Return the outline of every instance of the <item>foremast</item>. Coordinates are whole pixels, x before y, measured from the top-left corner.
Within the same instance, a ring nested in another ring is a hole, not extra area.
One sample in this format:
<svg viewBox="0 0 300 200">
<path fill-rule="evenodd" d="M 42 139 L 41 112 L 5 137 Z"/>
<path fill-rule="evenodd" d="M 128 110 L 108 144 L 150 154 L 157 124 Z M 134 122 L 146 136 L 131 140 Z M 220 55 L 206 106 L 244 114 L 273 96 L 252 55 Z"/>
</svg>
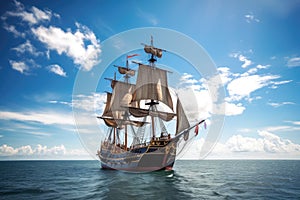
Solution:
<svg viewBox="0 0 300 200">
<path fill-rule="evenodd" d="M 129 68 L 129 63 L 128 58 L 138 55 L 136 54 L 134 55 L 128 55 L 126 59 L 126 67 L 113 65 L 118 68 L 118 72 L 124 77 L 124 82 L 122 81 L 116 80 L 116 72 L 113 79 L 107 78 L 104 79 L 111 81 L 112 93 L 107 92 L 107 96 L 106 105 L 103 113 L 101 117 L 97 117 L 104 120 L 105 124 L 113 130 L 113 144 L 122 146 L 116 142 L 118 138 L 120 143 L 119 135 L 119 131 L 124 128 L 124 142 L 123 149 L 127 151 L 128 147 L 128 130 L 127 125 L 131 125 L 139 127 L 143 126 L 145 122 L 137 121 L 129 119 L 130 114 L 126 108 L 135 104 L 131 104 L 132 94 L 135 89 L 135 85 L 130 83 L 129 79 L 135 75 L 135 70 Z"/>
</svg>

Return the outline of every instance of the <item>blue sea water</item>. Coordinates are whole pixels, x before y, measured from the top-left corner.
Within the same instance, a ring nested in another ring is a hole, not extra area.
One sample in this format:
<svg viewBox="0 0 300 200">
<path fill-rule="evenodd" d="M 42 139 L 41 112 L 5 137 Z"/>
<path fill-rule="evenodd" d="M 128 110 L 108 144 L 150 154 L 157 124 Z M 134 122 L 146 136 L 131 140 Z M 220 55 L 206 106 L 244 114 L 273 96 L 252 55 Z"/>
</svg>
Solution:
<svg viewBox="0 0 300 200">
<path fill-rule="evenodd" d="M 176 163 L 173 171 L 165 171 L 142 173 L 128 173 L 119 171 L 101 170 L 99 161 L 0 161 L 0 199 L 110 199 L 114 200 L 119 199 L 225 199 L 300 199 L 300 161 L 286 160 L 217 160 L 184 161 L 178 160 Z"/>
</svg>

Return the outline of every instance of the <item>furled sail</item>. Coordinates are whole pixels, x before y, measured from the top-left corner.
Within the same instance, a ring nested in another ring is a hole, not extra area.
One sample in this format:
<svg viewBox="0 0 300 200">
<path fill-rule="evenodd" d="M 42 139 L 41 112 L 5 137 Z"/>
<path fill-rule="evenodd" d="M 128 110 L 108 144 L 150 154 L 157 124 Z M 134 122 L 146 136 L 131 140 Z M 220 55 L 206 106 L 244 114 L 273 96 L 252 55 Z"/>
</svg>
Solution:
<svg viewBox="0 0 300 200">
<path fill-rule="evenodd" d="M 147 53 L 149 53 L 159 58 L 163 57 L 162 56 L 162 52 L 163 50 L 152 46 L 146 45 L 144 47 L 144 51 Z"/>
<path fill-rule="evenodd" d="M 190 127 L 190 125 L 184 111 L 181 103 L 178 97 L 177 101 L 177 105 L 176 110 L 177 118 L 176 131 L 176 135 L 186 129 Z"/>
<path fill-rule="evenodd" d="M 168 88 L 167 77 L 167 71 L 165 70 L 150 66 L 140 64 L 142 65 L 139 65 L 138 73 L 136 85 L 136 89 L 132 96 L 132 101 L 151 100 L 156 100 L 162 102 L 168 106 L 172 111 L 173 109 L 173 104 L 171 96 Z"/>
<path fill-rule="evenodd" d="M 125 125 L 132 125 L 137 127 L 141 127 L 147 122 L 143 122 L 134 120 L 116 119 L 107 117 L 105 117 L 101 116 L 103 117 L 97 117 L 102 119 L 103 119 L 103 120 L 107 126 L 121 129 L 124 128 Z"/>
<path fill-rule="evenodd" d="M 117 128 L 118 126 L 118 125 L 114 119 L 113 118 L 109 118 L 99 117 L 104 120 L 105 124 L 110 127 L 114 127 Z"/>
<path fill-rule="evenodd" d="M 118 70 L 120 74 L 124 74 L 132 76 L 135 76 L 135 70 L 130 69 L 125 67 L 117 66 L 118 68 Z"/>
<path fill-rule="evenodd" d="M 145 117 L 147 116 L 158 117 L 164 120 L 165 121 L 169 121 L 173 119 L 176 114 L 172 113 L 163 112 L 159 111 L 152 111 L 148 109 L 144 109 L 133 107 L 129 107 L 129 112 L 135 117 Z"/>
</svg>

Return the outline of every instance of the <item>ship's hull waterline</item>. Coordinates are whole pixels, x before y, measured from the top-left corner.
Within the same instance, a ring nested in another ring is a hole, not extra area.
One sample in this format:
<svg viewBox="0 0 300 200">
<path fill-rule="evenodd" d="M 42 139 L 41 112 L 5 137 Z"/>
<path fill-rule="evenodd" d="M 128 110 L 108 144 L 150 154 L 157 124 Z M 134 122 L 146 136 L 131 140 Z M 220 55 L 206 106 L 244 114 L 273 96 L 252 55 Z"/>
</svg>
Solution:
<svg viewBox="0 0 300 200">
<path fill-rule="evenodd" d="M 113 144 L 107 143 L 102 143 L 101 151 L 98 152 L 98 155 L 101 161 L 101 165 L 102 169 L 119 170 L 135 172 L 157 171 L 160 170 L 171 170 L 174 164 L 176 156 L 176 147 L 175 143 L 171 142 L 163 146 L 159 147 L 151 145 L 144 146 L 129 150 L 125 151 L 125 150 Z M 141 153 L 135 153 L 139 151 Z"/>
</svg>

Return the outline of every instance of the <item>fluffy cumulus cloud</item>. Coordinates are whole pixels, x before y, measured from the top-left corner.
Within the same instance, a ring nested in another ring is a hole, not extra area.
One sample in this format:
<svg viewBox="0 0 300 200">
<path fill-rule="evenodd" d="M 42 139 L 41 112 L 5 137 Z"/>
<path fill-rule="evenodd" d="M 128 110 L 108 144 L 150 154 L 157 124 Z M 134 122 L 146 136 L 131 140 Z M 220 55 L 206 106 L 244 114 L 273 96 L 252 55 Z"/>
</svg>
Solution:
<svg viewBox="0 0 300 200">
<path fill-rule="evenodd" d="M 300 145 L 293 142 L 287 139 L 282 138 L 275 134 L 267 131 L 262 130 L 258 132 L 258 137 L 246 137 L 242 135 L 234 135 L 229 138 L 224 142 L 220 142 L 216 144 L 214 149 L 210 153 L 207 158 L 216 159 L 288 159 L 298 159 L 300 155 Z M 190 149 L 182 158 L 185 159 L 199 159 L 200 152 L 204 150 L 202 148 L 204 143 L 204 139 L 202 138 L 195 141 L 192 145 Z"/>
<path fill-rule="evenodd" d="M 181 76 L 178 93 L 186 97 L 193 95 L 197 101 L 193 103 L 188 102 L 186 107 L 185 108 L 189 115 L 199 119 L 199 113 L 206 118 L 213 114 L 231 116 L 242 114 L 246 109 L 246 103 L 250 103 L 254 100 L 258 100 L 262 98 L 261 96 L 254 96 L 255 92 L 264 88 L 275 89 L 280 85 L 290 83 L 292 80 L 278 80 L 282 77 L 278 75 L 260 73 L 270 67 L 270 65 L 257 64 L 256 66 L 248 69 L 244 72 L 240 73 L 233 73 L 229 67 L 218 67 L 218 74 L 214 76 L 198 80 L 193 77 L 193 75 L 185 73 Z M 245 68 L 254 63 L 239 53 L 233 53 L 228 56 L 235 58 L 243 62 L 242 68 Z M 228 95 L 224 99 L 220 101 L 220 90 L 223 86 Z M 283 102 L 282 104 L 270 103 L 271 106 L 278 107 L 283 105 L 294 104 L 291 102 Z M 187 101 L 191 101 L 190 97 Z M 185 105 L 184 100 L 182 105 Z M 196 109 L 195 106 L 199 106 Z"/>
<path fill-rule="evenodd" d="M 17 17 L 19 18 L 30 25 L 32 25 L 43 22 L 44 21 L 50 21 L 51 18 L 53 14 L 52 13 L 50 10 L 41 10 L 33 6 L 31 9 L 27 10 L 23 4 L 17 1 L 14 1 L 16 9 L 15 11 L 7 11 L 3 17 L 5 19 L 8 17 Z M 59 17 L 59 15 L 55 14 L 54 15 L 54 16 Z"/>
<path fill-rule="evenodd" d="M 32 31 L 37 38 L 43 43 L 51 50 L 55 50 L 59 54 L 65 53 L 65 54 L 73 59 L 75 64 L 79 65 L 83 70 L 88 71 L 92 69 L 95 65 L 99 63 L 99 56 L 101 52 L 100 47 L 100 43 L 97 39 L 94 33 L 88 29 L 88 28 L 77 23 L 77 30 L 73 33 L 69 30 L 65 31 L 61 28 L 52 26 L 48 27 L 40 26 L 36 28 L 32 28 Z"/>
<path fill-rule="evenodd" d="M 13 69 L 21 73 L 22 74 L 26 74 L 29 70 L 30 68 L 29 67 L 26 63 L 22 61 L 18 61 L 10 60 L 9 62 L 12 68 Z"/>
<path fill-rule="evenodd" d="M 52 65 L 51 65 L 47 67 L 49 71 L 60 76 L 65 77 L 67 76 L 65 71 L 64 71 L 62 67 L 56 64 Z"/>
<path fill-rule="evenodd" d="M 30 56 L 40 56 L 45 55 L 49 61 L 50 55 L 50 51 L 54 51 L 60 55 L 64 54 L 71 59 L 81 69 L 87 71 L 91 70 L 96 65 L 100 62 L 100 55 L 101 51 L 100 47 L 100 43 L 93 32 L 87 27 L 78 23 L 75 24 L 77 28 L 73 33 L 69 27 L 65 29 L 50 24 L 53 17 L 60 18 L 59 14 L 54 13 L 50 10 L 44 9 L 40 9 L 34 6 L 28 8 L 18 1 L 14 1 L 15 6 L 15 10 L 5 12 L 1 18 L 3 21 L 3 26 L 6 31 L 13 33 L 15 37 L 20 37 L 25 39 L 25 42 L 11 49 L 25 60 L 20 61 L 16 61 L 12 64 L 13 68 L 22 73 L 29 70 L 29 66 L 22 65 L 22 63 L 26 63 Z M 51 71 L 59 75 L 63 76 L 64 72 L 60 70 L 56 65 Z M 46 46 L 38 46 L 42 50 L 37 50 L 32 44 L 32 42 L 36 43 L 41 43 Z M 20 23 L 10 24 L 10 18 L 19 18 Z M 25 59 L 23 54 L 28 53 Z M 23 30 L 27 30 L 22 32 L 19 30 Z"/>
<path fill-rule="evenodd" d="M 15 148 L 9 145 L 5 144 L 3 144 L 0 148 L 0 159 L 10 158 L 17 159 L 69 159 L 67 158 L 76 159 L 89 158 L 89 157 L 86 151 L 82 149 L 66 149 L 65 145 L 61 145 L 50 147 L 44 146 L 40 144 L 39 144 L 34 147 L 28 145 L 17 147 Z"/>
<path fill-rule="evenodd" d="M 245 56 L 239 53 L 232 53 L 228 56 L 235 58 L 236 58 L 240 61 L 244 63 L 240 66 L 243 68 L 246 68 L 251 65 L 253 64 L 252 61 Z"/>
<path fill-rule="evenodd" d="M 246 107 L 241 104 L 243 103 L 236 103 L 224 102 L 224 103 L 217 105 L 217 108 L 214 113 L 216 114 L 229 116 L 233 116 L 242 114 L 246 108 Z"/>
</svg>

